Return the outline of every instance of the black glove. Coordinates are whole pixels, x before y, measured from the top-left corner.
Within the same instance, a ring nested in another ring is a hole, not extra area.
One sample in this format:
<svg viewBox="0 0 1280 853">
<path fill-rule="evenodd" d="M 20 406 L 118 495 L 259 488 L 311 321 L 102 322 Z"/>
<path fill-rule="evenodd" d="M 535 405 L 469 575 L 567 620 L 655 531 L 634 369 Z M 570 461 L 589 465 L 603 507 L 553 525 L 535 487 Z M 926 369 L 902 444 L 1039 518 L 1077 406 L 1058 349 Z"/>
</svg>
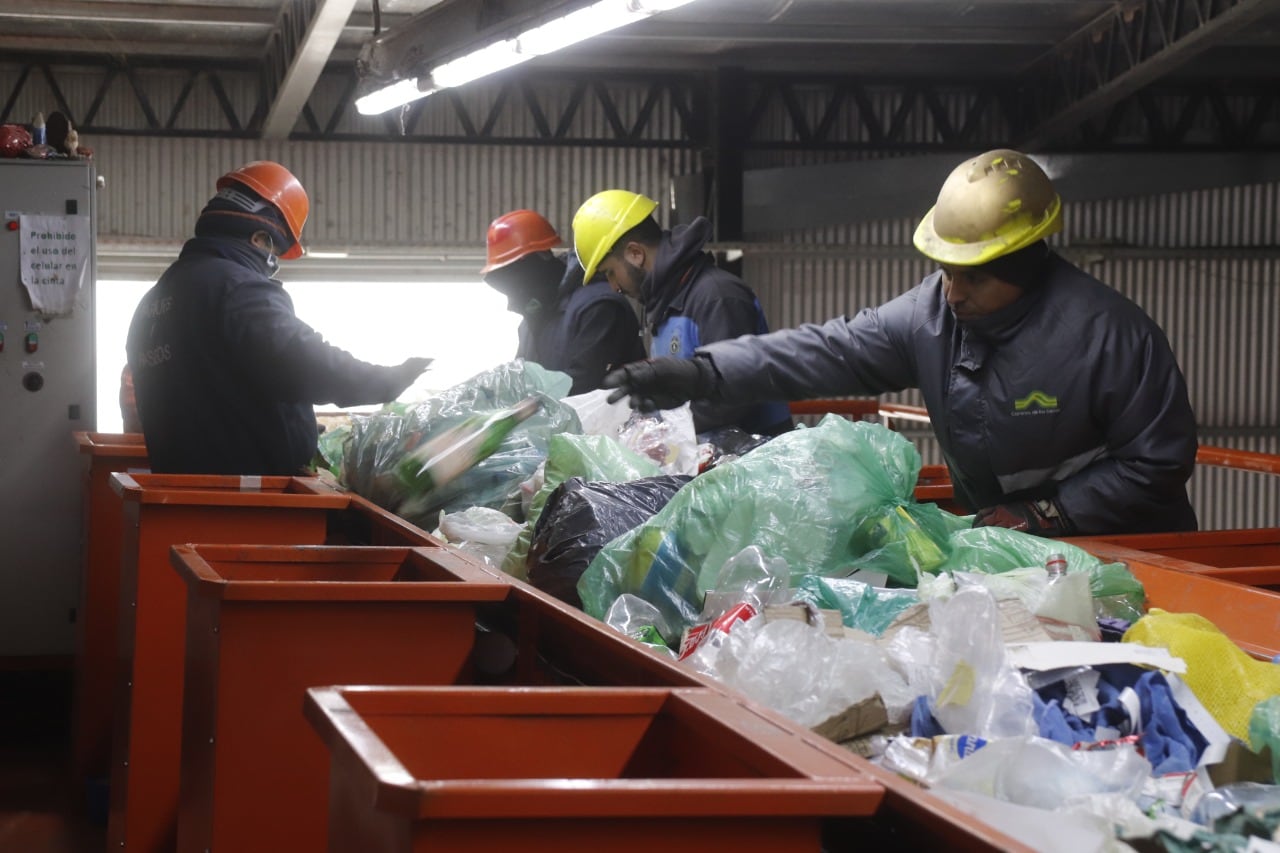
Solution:
<svg viewBox="0 0 1280 853">
<path fill-rule="evenodd" d="M 1040 536 L 1053 537 L 1072 535 L 1074 528 L 1061 507 L 1050 498 L 997 505 L 980 510 L 975 517 L 972 527 L 1001 527 Z"/>
<path fill-rule="evenodd" d="M 701 356 L 690 358 L 663 357 L 628 364 L 607 374 L 602 381 L 602 387 L 617 389 L 606 398 L 611 404 L 629 395 L 632 408 L 645 412 L 672 409 L 688 401 L 710 399 L 716 394 L 719 376 L 709 358 Z"/>
</svg>

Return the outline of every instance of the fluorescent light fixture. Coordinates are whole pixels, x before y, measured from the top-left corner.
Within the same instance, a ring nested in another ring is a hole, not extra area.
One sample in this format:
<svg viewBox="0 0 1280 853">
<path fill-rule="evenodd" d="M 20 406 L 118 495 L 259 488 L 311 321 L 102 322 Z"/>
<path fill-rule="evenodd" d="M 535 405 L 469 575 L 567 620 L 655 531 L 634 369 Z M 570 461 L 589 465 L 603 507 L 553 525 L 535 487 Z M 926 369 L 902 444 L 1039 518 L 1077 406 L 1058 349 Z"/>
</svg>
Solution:
<svg viewBox="0 0 1280 853">
<path fill-rule="evenodd" d="M 358 112 L 364 115 L 376 115 L 430 95 L 435 90 L 430 88 L 424 91 L 419 86 L 419 81 L 417 77 L 397 81 L 357 99 L 355 105 Z"/>
<path fill-rule="evenodd" d="M 497 41 L 435 67 L 430 72 L 430 85 L 425 91 L 419 88 L 419 78 L 402 80 L 356 100 L 357 111 L 366 115 L 378 114 L 431 94 L 439 89 L 455 87 L 512 67 L 537 56 L 545 55 L 653 15 L 683 6 L 693 0 L 598 0 L 589 5 L 526 30 L 515 37 Z"/>
<path fill-rule="evenodd" d="M 459 86 L 477 79 L 527 61 L 533 56 L 521 54 L 517 49 L 517 40 L 508 39 L 493 43 L 466 55 L 438 66 L 431 71 L 431 79 L 436 88 L 447 88 Z"/>
<path fill-rule="evenodd" d="M 546 55 L 618 28 L 649 16 L 648 12 L 635 10 L 630 0 L 603 0 L 521 33 L 516 40 L 519 52 L 535 56 Z"/>
<path fill-rule="evenodd" d="M 309 259 L 346 259 L 350 257 L 349 252 L 343 251 L 307 251 L 304 256 Z"/>
</svg>

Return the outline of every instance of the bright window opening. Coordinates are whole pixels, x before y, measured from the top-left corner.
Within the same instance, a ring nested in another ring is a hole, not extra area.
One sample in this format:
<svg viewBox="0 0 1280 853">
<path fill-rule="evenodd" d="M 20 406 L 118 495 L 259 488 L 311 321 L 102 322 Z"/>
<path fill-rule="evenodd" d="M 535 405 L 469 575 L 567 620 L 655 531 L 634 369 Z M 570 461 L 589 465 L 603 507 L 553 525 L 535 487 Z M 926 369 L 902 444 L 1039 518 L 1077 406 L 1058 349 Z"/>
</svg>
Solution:
<svg viewBox="0 0 1280 853">
<path fill-rule="evenodd" d="M 506 310 L 506 298 L 478 281 L 449 283 L 433 282 L 302 282 L 287 284 L 298 317 L 320 332 L 327 341 L 363 360 L 379 364 L 397 364 L 410 357 L 421 356 L 436 359 L 426 373 L 400 397 L 401 401 L 421 399 L 513 358 L 517 344 L 518 316 Z M 140 297 L 152 286 L 152 282 L 100 280 L 97 284 L 97 432 L 119 433 L 123 425 L 118 403 L 120 373 L 126 361 L 125 346 L 129 324 Z M 317 411 L 335 411 L 335 406 L 317 406 Z"/>
</svg>

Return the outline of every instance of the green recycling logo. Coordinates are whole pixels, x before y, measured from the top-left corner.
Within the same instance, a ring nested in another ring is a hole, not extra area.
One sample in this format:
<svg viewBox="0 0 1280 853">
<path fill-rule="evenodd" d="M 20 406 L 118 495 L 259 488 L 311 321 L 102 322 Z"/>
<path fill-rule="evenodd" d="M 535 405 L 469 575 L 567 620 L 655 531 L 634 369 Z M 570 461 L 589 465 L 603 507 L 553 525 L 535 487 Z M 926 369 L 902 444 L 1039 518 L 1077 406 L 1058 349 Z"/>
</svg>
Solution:
<svg viewBox="0 0 1280 853">
<path fill-rule="evenodd" d="M 1039 390 L 1035 390 L 1026 396 L 1015 401 L 1014 405 L 1015 413 L 1030 413 L 1033 408 L 1042 411 L 1057 411 L 1059 404 L 1058 398 Z"/>
</svg>

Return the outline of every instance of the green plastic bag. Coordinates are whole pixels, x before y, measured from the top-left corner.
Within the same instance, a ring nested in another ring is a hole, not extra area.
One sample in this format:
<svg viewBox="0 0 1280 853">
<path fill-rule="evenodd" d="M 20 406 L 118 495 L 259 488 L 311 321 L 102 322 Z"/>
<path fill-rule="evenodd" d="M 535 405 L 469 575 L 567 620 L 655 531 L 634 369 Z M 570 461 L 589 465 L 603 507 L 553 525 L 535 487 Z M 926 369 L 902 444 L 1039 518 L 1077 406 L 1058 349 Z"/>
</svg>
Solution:
<svg viewBox="0 0 1280 853">
<path fill-rule="evenodd" d="M 516 360 L 480 374 L 440 394 L 414 404 L 394 403 L 371 415 L 352 417 L 351 436 L 344 453 L 343 481 L 351 490 L 425 529 L 434 529 L 440 512 L 457 512 L 476 505 L 501 510 L 520 521 L 519 484 L 530 477 L 545 457 L 551 435 L 582 431 L 575 411 L 558 399 L 568 392 L 572 380 L 565 374 L 547 370 L 534 363 Z M 503 441 L 497 451 L 448 484 L 428 492 L 415 491 L 398 477 L 395 469 L 405 454 L 435 435 L 473 415 L 507 408 L 532 395 L 540 398 L 540 411 L 516 427 Z"/>
<path fill-rule="evenodd" d="M 844 626 L 878 636 L 904 611 L 920 601 L 915 589 L 891 589 L 879 587 L 849 578 L 827 578 L 811 575 L 803 578 L 796 592 L 796 598 L 811 603 L 819 608 L 840 610 Z"/>
<path fill-rule="evenodd" d="M 661 472 L 657 463 L 632 451 L 611 437 L 600 435 L 561 434 L 550 437 L 544 473 L 544 483 L 531 500 L 525 524 L 502 567 L 504 572 L 523 579 L 527 576 L 527 557 L 535 525 L 550 494 L 563 482 L 573 477 L 580 477 L 588 481 L 620 483 L 657 475 Z"/>
<path fill-rule="evenodd" d="M 1280 696 L 1273 696 L 1255 705 L 1251 713 L 1248 726 L 1250 748 L 1259 753 L 1264 747 L 1269 748 L 1271 754 L 1273 783 L 1280 784 Z"/>
<path fill-rule="evenodd" d="M 1078 547 L 1065 542 L 998 527 L 983 527 L 956 531 L 950 538 L 950 556 L 940 567 L 942 571 L 998 574 L 1018 568 L 1043 567 L 1052 554 L 1061 554 L 1067 559 L 1067 572 L 1087 571 L 1090 576 L 1090 591 L 1094 599 L 1095 615 L 1123 618 L 1133 622 L 1144 614 L 1145 591 L 1140 583 L 1122 563 L 1102 564 L 1099 560 Z"/>
<path fill-rule="evenodd" d="M 757 545 L 768 558 L 782 558 L 790 568 L 794 587 L 805 575 L 847 576 L 869 545 L 880 541 L 870 532 L 898 507 L 911 504 L 921 457 L 909 440 L 879 425 L 828 416 L 812 429 L 801 429 L 779 436 L 745 456 L 704 473 L 687 485 L 652 520 L 608 544 L 585 571 L 577 587 L 586 611 L 600 618 L 623 592 L 634 594 L 657 606 L 671 626 L 688 626 L 698 620 L 705 593 L 715 582 L 721 566 L 749 545 Z"/>
</svg>

